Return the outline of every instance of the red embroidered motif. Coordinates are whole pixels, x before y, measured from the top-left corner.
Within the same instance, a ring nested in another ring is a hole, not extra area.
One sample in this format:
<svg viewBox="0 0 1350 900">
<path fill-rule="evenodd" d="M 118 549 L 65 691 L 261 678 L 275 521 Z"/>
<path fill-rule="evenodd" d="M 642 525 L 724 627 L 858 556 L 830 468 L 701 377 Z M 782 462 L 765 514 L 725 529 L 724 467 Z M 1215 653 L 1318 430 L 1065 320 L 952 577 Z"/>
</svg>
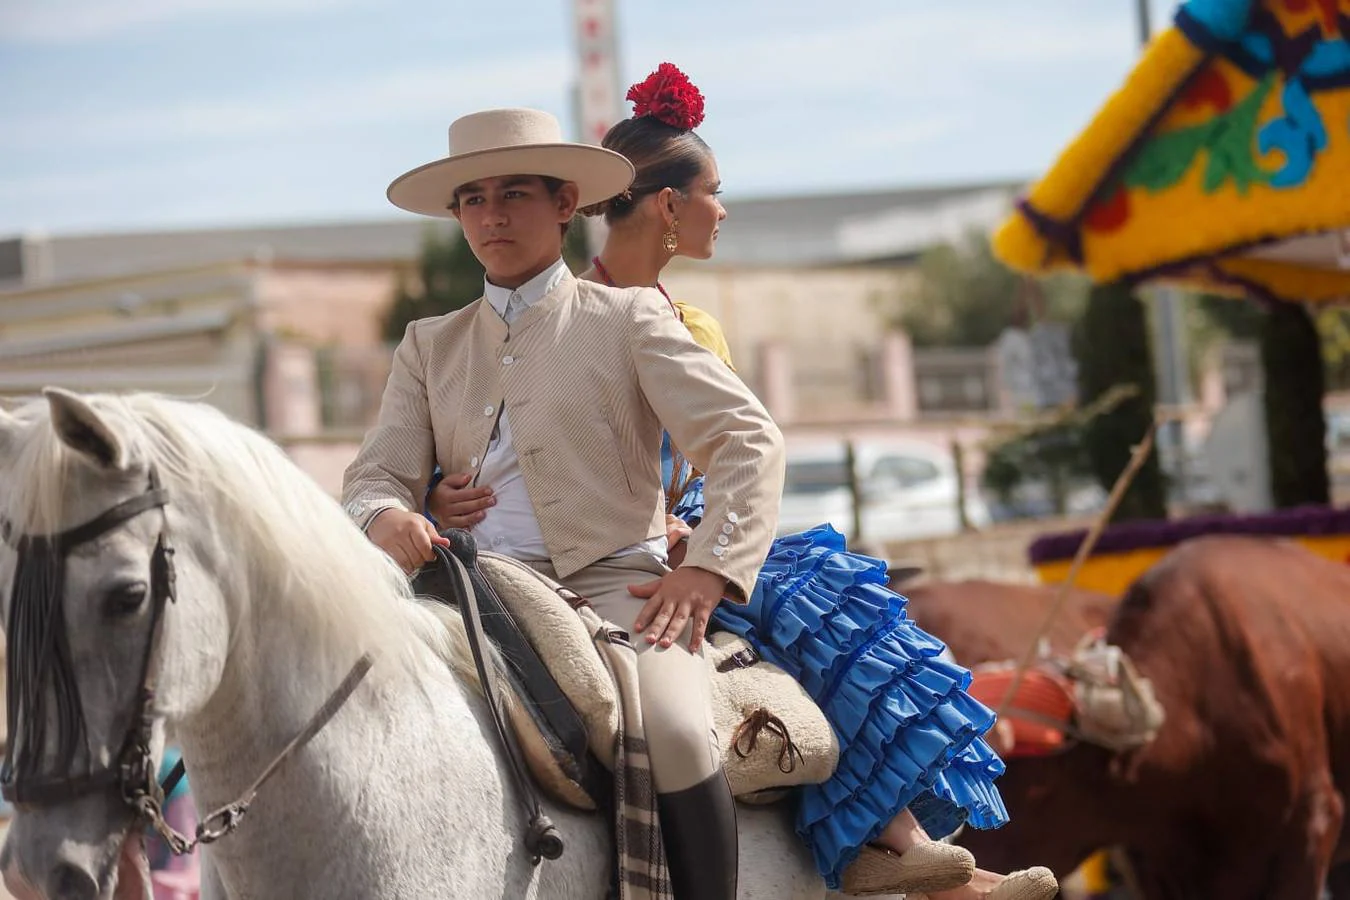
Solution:
<svg viewBox="0 0 1350 900">
<path fill-rule="evenodd" d="M 634 116 L 639 117 L 649 115 L 673 127 L 683 130 L 691 130 L 699 126 L 704 118 L 704 97 L 683 72 L 669 62 L 664 62 L 644 81 L 634 85 L 627 92 L 626 98 L 634 103 Z"/>
<path fill-rule="evenodd" d="M 1340 33 L 1340 25 L 1338 17 L 1339 0 L 1283 0 L 1283 5 L 1286 10 L 1295 14 L 1309 12 L 1315 5 L 1325 37 L 1335 38 Z"/>
<path fill-rule="evenodd" d="M 1117 187 L 1114 191 L 1093 205 L 1084 218 L 1084 226 L 1089 230 L 1097 232 L 1112 232 L 1122 227 L 1129 218 L 1130 212 L 1128 191 L 1123 187 Z"/>
<path fill-rule="evenodd" d="M 1338 13 L 1339 0 L 1316 0 L 1321 16 L 1325 36 L 1335 38 L 1340 32 L 1340 21 Z"/>
<path fill-rule="evenodd" d="M 1199 73 L 1188 87 L 1181 99 L 1181 103 L 1188 108 L 1199 108 L 1209 103 L 1218 113 L 1226 112 L 1233 104 L 1232 89 L 1222 73 L 1211 66 Z"/>
</svg>

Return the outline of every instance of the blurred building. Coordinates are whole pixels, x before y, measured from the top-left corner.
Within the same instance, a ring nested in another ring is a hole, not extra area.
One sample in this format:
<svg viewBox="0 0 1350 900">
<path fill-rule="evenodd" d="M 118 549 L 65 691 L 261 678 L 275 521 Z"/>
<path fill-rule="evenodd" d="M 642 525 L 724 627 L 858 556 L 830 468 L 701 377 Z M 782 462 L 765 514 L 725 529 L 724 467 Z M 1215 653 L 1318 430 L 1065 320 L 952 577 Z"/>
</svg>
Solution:
<svg viewBox="0 0 1350 900">
<path fill-rule="evenodd" d="M 49 383 L 81 389 L 146 389 L 202 397 L 281 440 L 325 485 L 334 486 L 359 434 L 372 420 L 388 369 L 390 349 L 381 340 L 380 322 L 400 276 L 413 268 L 426 228 L 451 229 L 454 223 L 406 218 L 359 223 L 71 235 L 24 235 L 0 241 L 0 396 L 29 393 Z M 709 310 L 723 322 L 739 370 L 790 433 L 904 428 L 947 446 L 956 431 L 978 438 L 984 418 L 1011 410 L 1000 384 L 998 355 L 991 349 L 916 350 L 887 322 L 915 273 L 913 263 L 927 247 L 991 227 L 1007 212 L 1020 184 L 998 183 L 734 201 L 713 262 L 673 264 L 664 283 L 674 295 Z"/>
</svg>

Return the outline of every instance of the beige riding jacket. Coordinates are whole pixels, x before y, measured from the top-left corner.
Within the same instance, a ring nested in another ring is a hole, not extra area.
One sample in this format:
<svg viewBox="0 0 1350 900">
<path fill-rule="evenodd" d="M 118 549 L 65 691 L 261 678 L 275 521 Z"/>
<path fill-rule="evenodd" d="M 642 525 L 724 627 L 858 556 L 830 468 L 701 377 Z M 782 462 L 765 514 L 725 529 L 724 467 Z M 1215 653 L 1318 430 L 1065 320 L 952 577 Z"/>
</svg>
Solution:
<svg viewBox="0 0 1350 900">
<path fill-rule="evenodd" d="M 344 476 L 343 502 L 349 514 L 363 528 L 378 511 L 392 507 L 421 510 L 426 485 L 437 462 L 445 472 L 478 472 L 503 403 L 507 409 L 524 480 L 553 564 L 562 578 L 641 540 L 665 534 L 660 463 L 663 424 L 683 453 L 706 474 L 706 516 L 690 538 L 685 563 L 723 575 L 735 600 L 748 597 L 775 533 L 785 465 L 782 434 L 757 398 L 723 362 L 695 341 L 658 290 L 613 288 L 568 276 L 509 327 L 483 298 L 449 315 L 412 322 L 397 349 L 377 422 Z"/>
</svg>

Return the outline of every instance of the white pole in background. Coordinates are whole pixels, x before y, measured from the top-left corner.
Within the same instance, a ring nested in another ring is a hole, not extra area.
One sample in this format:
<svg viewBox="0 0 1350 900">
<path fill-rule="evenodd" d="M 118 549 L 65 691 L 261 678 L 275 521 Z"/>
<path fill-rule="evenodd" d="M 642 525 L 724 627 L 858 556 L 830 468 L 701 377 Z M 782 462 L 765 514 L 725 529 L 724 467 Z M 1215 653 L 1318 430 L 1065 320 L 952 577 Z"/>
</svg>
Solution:
<svg viewBox="0 0 1350 900">
<path fill-rule="evenodd" d="M 1185 337 L 1184 305 L 1177 289 L 1164 283 L 1153 290 L 1156 349 L 1155 353 L 1159 400 L 1175 408 L 1188 404 L 1191 396 Z M 1175 477 L 1179 495 L 1184 499 L 1187 495 L 1184 420 L 1172 417 L 1164 426 L 1159 448 L 1163 453 L 1163 459 L 1170 462 L 1171 474 Z M 1151 37 L 1149 0 L 1136 0 L 1136 7 L 1140 47 L 1145 49 Z"/>
<path fill-rule="evenodd" d="M 598 145 L 610 127 L 623 117 L 620 72 L 615 8 L 617 0 L 573 0 L 577 56 L 577 79 L 573 100 L 575 123 L 580 141 Z M 585 218 L 590 253 L 598 253 L 603 244 L 606 231 L 602 218 Z"/>
</svg>

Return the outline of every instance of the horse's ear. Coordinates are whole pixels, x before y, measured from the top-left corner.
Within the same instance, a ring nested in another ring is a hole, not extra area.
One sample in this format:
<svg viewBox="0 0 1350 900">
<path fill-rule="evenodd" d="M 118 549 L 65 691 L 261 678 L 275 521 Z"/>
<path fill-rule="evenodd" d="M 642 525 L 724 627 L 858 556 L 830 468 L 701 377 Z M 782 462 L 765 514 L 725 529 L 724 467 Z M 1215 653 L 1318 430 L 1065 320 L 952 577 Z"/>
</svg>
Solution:
<svg viewBox="0 0 1350 900">
<path fill-rule="evenodd" d="M 72 449 L 85 455 L 100 466 L 109 469 L 121 469 L 126 467 L 126 455 L 124 443 L 93 407 L 79 395 L 60 388 L 48 387 L 43 389 L 43 394 L 49 403 L 52 425 L 61 441 Z"/>
</svg>

